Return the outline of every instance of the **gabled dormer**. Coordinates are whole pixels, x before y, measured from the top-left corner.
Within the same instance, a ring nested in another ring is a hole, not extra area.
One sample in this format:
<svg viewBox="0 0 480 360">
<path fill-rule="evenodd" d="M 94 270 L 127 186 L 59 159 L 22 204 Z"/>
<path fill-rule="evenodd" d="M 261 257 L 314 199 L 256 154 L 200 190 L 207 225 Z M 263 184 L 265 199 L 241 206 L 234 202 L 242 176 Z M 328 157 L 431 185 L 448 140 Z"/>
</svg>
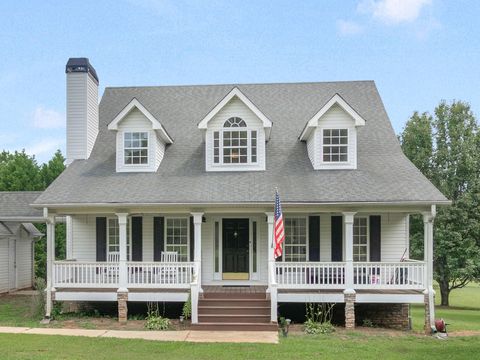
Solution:
<svg viewBox="0 0 480 360">
<path fill-rule="evenodd" d="M 307 123 L 300 136 L 300 140 L 307 142 L 307 152 L 312 164 L 313 168 L 317 170 L 326 169 L 357 169 L 357 129 L 365 125 L 365 121 L 339 94 L 335 94 Z"/>
<path fill-rule="evenodd" d="M 265 144 L 270 136 L 272 123 L 238 88 L 234 88 L 199 122 L 198 127 L 204 132 L 206 155 L 206 171 L 258 171 L 265 170 L 266 164 Z"/>
<path fill-rule="evenodd" d="M 108 126 L 108 130 L 116 131 L 116 172 L 153 172 L 157 170 L 163 158 L 166 145 L 174 142 L 168 134 L 158 119 L 157 119 L 134 97 L 131 102 L 114 118 Z"/>
</svg>

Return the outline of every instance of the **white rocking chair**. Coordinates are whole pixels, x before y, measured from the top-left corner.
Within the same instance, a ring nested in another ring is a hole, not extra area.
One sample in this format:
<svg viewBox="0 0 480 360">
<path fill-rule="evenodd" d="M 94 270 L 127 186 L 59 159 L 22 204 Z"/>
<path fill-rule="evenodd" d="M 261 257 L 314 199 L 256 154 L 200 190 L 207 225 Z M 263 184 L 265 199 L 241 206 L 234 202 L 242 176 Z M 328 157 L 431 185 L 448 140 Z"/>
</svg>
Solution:
<svg viewBox="0 0 480 360">
<path fill-rule="evenodd" d="M 164 284 L 176 284 L 177 275 L 176 266 L 169 266 L 167 265 L 162 267 L 160 274 L 160 281 Z M 178 260 L 178 253 L 175 251 L 162 251 L 161 254 L 161 263 L 176 263 Z"/>
</svg>

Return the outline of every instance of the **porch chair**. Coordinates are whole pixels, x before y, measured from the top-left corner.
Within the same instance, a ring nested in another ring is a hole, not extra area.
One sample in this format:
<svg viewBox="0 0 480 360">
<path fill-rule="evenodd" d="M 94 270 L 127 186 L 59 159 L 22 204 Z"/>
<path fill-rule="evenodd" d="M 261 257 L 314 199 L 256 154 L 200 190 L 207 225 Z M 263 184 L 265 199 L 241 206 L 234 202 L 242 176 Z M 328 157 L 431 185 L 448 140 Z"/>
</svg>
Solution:
<svg viewBox="0 0 480 360">
<path fill-rule="evenodd" d="M 161 268 L 160 275 L 160 279 L 161 283 L 166 284 L 172 284 L 176 283 L 177 277 L 177 266 L 172 266 L 165 265 Z M 178 253 L 175 251 L 161 251 L 161 263 L 176 263 L 178 260 Z"/>
</svg>

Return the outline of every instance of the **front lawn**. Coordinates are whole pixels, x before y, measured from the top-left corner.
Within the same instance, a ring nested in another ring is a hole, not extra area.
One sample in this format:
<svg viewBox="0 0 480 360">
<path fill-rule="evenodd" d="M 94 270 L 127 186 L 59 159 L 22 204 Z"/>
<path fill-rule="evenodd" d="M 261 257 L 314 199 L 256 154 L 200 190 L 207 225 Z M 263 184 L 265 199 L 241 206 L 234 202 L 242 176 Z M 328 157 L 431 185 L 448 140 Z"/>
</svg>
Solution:
<svg viewBox="0 0 480 360">
<path fill-rule="evenodd" d="M 366 334 L 356 332 L 348 335 L 300 336 L 292 336 L 286 339 L 282 339 L 278 345 L 258 344 L 217 344 L 157 342 L 137 340 L 29 335 L 0 335 L 0 346 L 2 350 L 2 359 L 136 359 L 231 359 L 347 359 L 426 359 L 438 356 L 447 359 L 464 359 L 480 353 L 480 337 L 451 338 L 447 340 L 439 340 L 428 337 L 420 337 L 408 335 L 394 337 L 378 336 L 371 337 Z"/>
</svg>

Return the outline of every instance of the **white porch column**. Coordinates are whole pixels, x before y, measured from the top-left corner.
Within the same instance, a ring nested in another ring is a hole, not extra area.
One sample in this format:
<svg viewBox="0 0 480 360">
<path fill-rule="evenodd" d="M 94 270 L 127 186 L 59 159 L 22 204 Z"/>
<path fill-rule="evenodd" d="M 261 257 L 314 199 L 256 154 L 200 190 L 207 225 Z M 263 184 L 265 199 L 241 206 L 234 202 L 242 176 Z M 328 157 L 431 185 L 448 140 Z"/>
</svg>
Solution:
<svg viewBox="0 0 480 360">
<path fill-rule="evenodd" d="M 267 220 L 267 233 L 268 255 L 268 262 L 267 260 L 268 268 L 268 287 L 267 292 L 270 292 L 272 283 L 274 279 L 275 274 L 273 272 L 275 259 L 274 258 L 274 245 L 273 241 L 274 235 L 273 237 L 274 225 L 274 212 L 266 212 Z"/>
<path fill-rule="evenodd" d="M 345 282 L 346 290 L 354 291 L 354 286 L 353 255 L 353 228 L 354 218 L 355 212 L 343 212 L 344 225 L 345 247 L 345 255 L 346 269 Z"/>
<path fill-rule="evenodd" d="M 70 216 L 66 216 L 66 259 L 72 259 L 73 257 L 73 228 L 72 217 Z"/>
<path fill-rule="evenodd" d="M 201 285 L 201 252 L 202 254 L 201 230 L 203 218 L 203 212 L 192 212 L 194 228 L 194 257 L 193 261 L 195 262 L 195 278 L 194 282 L 191 287 L 191 308 L 192 312 L 191 317 L 192 323 L 194 324 L 198 323 L 198 306 L 199 294 L 203 292 Z"/>
<path fill-rule="evenodd" d="M 117 213 L 116 215 L 118 219 L 119 229 L 119 249 L 120 247 L 119 256 L 119 289 L 116 291 L 119 293 L 128 293 L 128 282 L 127 259 L 127 229 L 128 213 Z"/>
<path fill-rule="evenodd" d="M 426 331 L 429 331 L 434 325 L 435 316 L 434 301 L 435 292 L 433 288 L 433 227 L 435 214 L 434 213 L 434 207 L 432 212 L 427 212 L 423 213 L 424 231 L 424 260 L 426 264 L 425 289 L 424 293 L 426 296 L 426 300 L 428 300 L 428 318 L 429 324 L 426 324 Z"/>
<path fill-rule="evenodd" d="M 47 273 L 46 296 L 46 312 L 45 317 L 47 320 L 50 319 L 51 315 L 53 298 L 51 294 L 55 292 L 54 284 L 54 280 L 53 263 L 55 260 L 55 216 L 49 216 L 46 218 L 47 236 Z"/>
</svg>

